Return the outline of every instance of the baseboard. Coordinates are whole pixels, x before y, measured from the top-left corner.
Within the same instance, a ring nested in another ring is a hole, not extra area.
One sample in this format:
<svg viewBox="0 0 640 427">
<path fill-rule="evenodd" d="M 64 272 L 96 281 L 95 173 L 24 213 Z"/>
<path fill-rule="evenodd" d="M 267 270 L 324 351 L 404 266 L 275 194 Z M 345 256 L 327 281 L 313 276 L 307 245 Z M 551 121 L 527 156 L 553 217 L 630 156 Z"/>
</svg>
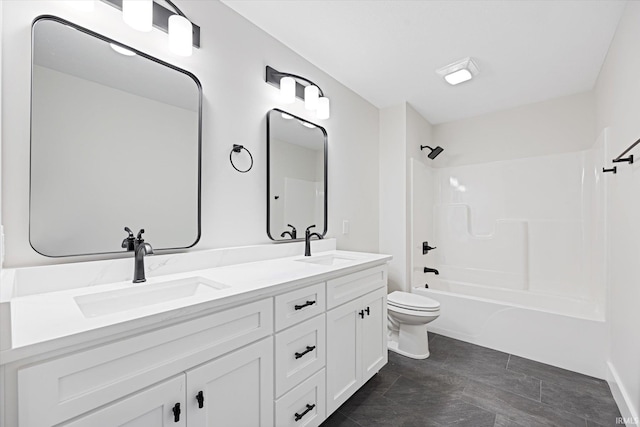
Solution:
<svg viewBox="0 0 640 427">
<path fill-rule="evenodd" d="M 640 425 L 640 418 L 638 412 L 638 408 L 634 408 L 631 400 L 615 368 L 611 362 L 607 362 L 607 381 L 610 387 L 613 396 L 623 418 L 624 423 L 627 427 Z"/>
</svg>

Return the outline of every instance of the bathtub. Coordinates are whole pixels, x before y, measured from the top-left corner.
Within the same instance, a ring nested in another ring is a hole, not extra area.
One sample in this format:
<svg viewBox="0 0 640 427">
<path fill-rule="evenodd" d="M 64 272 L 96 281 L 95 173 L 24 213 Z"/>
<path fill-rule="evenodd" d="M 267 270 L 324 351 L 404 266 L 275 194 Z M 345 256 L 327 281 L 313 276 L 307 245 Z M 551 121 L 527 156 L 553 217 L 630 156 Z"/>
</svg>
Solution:
<svg viewBox="0 0 640 427">
<path fill-rule="evenodd" d="M 606 327 L 602 310 L 594 303 L 582 300 L 535 293 L 528 291 L 494 288 L 467 283 L 437 279 L 430 281 L 429 288 L 415 287 L 411 291 L 438 301 L 441 305 L 439 318 L 427 325 L 430 331 L 450 337 L 574 371 L 602 379 L 606 378 Z"/>
</svg>

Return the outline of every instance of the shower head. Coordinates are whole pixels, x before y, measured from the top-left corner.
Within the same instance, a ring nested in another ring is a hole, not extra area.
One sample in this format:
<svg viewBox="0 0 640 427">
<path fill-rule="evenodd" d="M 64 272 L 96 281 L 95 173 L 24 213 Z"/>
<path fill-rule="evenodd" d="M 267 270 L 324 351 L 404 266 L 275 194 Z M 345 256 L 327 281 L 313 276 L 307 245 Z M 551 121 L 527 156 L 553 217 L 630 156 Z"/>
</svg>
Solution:
<svg viewBox="0 0 640 427">
<path fill-rule="evenodd" d="M 421 149 L 427 148 L 432 151 L 428 154 L 428 156 L 430 159 L 434 159 L 444 150 L 442 147 L 438 146 L 436 148 L 432 148 L 428 146 L 424 145 L 426 146 L 420 146 L 420 150 Z"/>
</svg>

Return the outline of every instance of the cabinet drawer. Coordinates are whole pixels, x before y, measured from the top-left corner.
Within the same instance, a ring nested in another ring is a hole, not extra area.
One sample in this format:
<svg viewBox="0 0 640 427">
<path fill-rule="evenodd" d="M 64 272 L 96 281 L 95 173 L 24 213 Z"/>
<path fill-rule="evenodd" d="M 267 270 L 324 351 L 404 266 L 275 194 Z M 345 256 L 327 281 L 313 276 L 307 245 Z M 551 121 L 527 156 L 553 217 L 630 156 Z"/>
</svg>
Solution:
<svg viewBox="0 0 640 427">
<path fill-rule="evenodd" d="M 79 415 L 160 381 L 166 378 L 271 334 L 273 330 L 273 301 L 268 298 L 140 335 L 28 367 L 18 371 L 19 418 L 21 427 L 52 425 Z"/>
<path fill-rule="evenodd" d="M 275 374 L 276 396 L 280 396 L 325 365 L 326 358 L 325 339 L 325 315 L 323 314 L 276 334 L 275 345 L 276 365 Z"/>
<path fill-rule="evenodd" d="M 279 427 L 315 427 L 320 425 L 325 419 L 325 370 L 323 369 L 314 375 L 276 401 L 275 406 L 275 425 Z"/>
<path fill-rule="evenodd" d="M 304 320 L 311 318 L 325 311 L 325 282 L 295 290 L 275 297 L 275 327 L 277 331 L 284 329 Z"/>
<path fill-rule="evenodd" d="M 327 308 L 330 309 L 352 300 L 377 289 L 386 286 L 387 282 L 387 270 L 386 265 L 351 274 L 331 280 L 327 281 Z"/>
</svg>

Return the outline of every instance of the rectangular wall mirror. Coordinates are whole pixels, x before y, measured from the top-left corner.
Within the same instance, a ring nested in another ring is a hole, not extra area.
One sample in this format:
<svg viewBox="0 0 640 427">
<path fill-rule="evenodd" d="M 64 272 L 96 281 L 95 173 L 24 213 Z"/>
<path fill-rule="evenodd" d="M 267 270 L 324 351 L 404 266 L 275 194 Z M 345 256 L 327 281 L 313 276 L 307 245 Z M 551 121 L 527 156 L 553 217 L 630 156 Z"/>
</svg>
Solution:
<svg viewBox="0 0 640 427">
<path fill-rule="evenodd" d="M 30 244 L 40 254 L 53 257 L 121 252 L 126 225 L 135 232 L 144 227 L 144 237 L 156 250 L 186 248 L 197 244 L 200 234 L 201 85 L 192 74 L 56 17 L 44 16 L 35 20 L 32 31 L 31 158 L 30 181 Z"/>
<path fill-rule="evenodd" d="M 304 230 L 311 225 L 316 225 L 313 231 L 325 235 L 327 228 L 327 134 L 325 129 L 310 122 L 278 109 L 273 109 L 267 115 L 267 150 L 268 154 L 267 171 L 268 178 L 267 189 L 267 233 L 271 239 L 279 241 L 297 239 L 304 239 Z"/>
</svg>

